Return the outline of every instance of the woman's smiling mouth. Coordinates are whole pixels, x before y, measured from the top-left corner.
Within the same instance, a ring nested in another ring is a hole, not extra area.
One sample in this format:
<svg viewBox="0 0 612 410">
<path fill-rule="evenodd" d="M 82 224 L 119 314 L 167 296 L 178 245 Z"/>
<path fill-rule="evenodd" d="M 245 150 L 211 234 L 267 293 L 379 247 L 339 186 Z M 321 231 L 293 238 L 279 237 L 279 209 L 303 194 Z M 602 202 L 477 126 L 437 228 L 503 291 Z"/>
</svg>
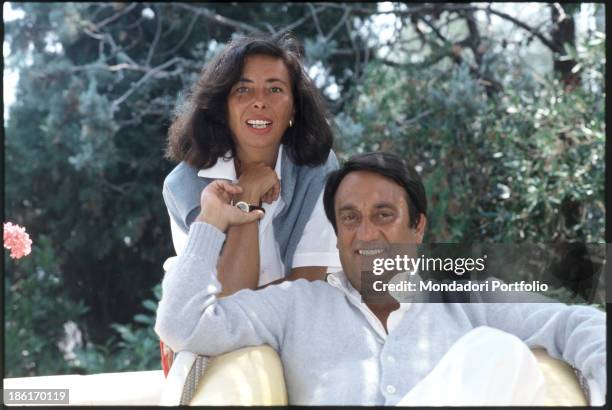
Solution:
<svg viewBox="0 0 612 410">
<path fill-rule="evenodd" d="M 248 126 L 254 129 L 260 130 L 265 129 L 271 126 L 272 125 L 272 121 L 264 120 L 247 120 L 246 123 Z"/>
</svg>

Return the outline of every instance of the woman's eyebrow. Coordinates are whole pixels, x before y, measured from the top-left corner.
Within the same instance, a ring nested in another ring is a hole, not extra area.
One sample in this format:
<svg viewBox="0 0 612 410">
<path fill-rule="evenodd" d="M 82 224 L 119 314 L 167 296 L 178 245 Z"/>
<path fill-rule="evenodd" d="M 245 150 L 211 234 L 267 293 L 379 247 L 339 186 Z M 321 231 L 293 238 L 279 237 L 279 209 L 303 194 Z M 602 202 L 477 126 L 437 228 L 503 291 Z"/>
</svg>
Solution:
<svg viewBox="0 0 612 410">
<path fill-rule="evenodd" d="M 266 83 L 279 82 L 287 86 L 287 84 L 285 81 L 278 78 L 270 78 L 265 80 Z M 254 83 L 254 81 L 250 79 L 245 77 L 241 77 L 238 81 L 240 83 Z"/>
<path fill-rule="evenodd" d="M 280 79 L 276 78 L 271 78 L 266 80 L 267 83 L 275 82 L 279 82 L 285 85 L 287 85 L 288 84 L 284 81 Z"/>
</svg>

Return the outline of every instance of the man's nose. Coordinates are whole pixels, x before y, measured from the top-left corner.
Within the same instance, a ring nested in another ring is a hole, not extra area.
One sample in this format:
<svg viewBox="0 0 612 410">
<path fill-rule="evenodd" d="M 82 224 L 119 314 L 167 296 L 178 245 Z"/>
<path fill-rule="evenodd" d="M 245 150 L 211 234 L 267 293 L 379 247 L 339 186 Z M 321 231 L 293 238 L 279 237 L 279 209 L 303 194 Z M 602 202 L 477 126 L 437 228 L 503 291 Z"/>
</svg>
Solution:
<svg viewBox="0 0 612 410">
<path fill-rule="evenodd" d="M 357 230 L 357 239 L 363 241 L 371 241 L 379 239 L 379 232 L 376 226 L 366 219 L 364 219 L 360 224 Z"/>
</svg>

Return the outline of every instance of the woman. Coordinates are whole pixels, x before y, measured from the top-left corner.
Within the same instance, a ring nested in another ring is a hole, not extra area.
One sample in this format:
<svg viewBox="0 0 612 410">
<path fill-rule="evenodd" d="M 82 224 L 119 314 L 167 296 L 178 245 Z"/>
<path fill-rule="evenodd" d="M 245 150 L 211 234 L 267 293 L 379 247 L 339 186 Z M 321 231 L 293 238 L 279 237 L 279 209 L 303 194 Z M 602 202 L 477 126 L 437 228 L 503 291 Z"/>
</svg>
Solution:
<svg viewBox="0 0 612 410">
<path fill-rule="evenodd" d="M 181 253 L 190 225 L 199 213 L 200 193 L 207 184 L 216 179 L 235 180 L 244 190 L 234 203 L 247 203 L 252 208 L 262 207 L 266 215 L 258 222 L 230 228 L 219 261 L 217 275 L 225 296 L 245 288 L 252 288 L 287 279 L 323 279 L 328 271 L 340 269 L 333 228 L 326 218 L 322 203 L 322 192 L 327 173 L 339 167 L 332 149 L 333 137 L 323 99 L 301 64 L 299 47 L 292 36 L 278 38 L 243 37 L 233 41 L 206 66 L 192 90 L 187 106 L 175 119 L 170 128 L 167 157 L 180 162 L 164 181 L 163 195 L 170 215 L 173 240 L 177 254 Z"/>
</svg>

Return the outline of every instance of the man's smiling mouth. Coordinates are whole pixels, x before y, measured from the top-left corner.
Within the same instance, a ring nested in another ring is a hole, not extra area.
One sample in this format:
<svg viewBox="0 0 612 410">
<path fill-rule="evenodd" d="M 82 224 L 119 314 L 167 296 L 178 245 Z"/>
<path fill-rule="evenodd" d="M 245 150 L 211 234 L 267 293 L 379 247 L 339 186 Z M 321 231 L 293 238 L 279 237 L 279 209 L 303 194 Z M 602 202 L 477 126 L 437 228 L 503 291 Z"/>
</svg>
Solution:
<svg viewBox="0 0 612 410">
<path fill-rule="evenodd" d="M 359 255 L 366 256 L 372 256 L 382 254 L 385 250 L 381 248 L 377 248 L 379 249 L 359 249 L 356 251 Z"/>
</svg>

